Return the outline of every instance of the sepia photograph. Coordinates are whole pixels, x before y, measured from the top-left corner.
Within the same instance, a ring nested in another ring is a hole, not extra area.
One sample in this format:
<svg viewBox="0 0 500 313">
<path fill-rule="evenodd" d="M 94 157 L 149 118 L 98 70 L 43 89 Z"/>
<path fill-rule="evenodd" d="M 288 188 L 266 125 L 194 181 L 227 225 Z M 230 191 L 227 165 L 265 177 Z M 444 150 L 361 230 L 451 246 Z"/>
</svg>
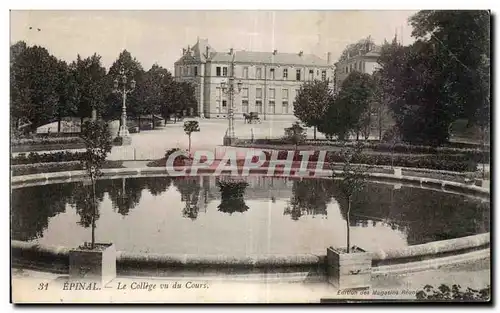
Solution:
<svg viewBox="0 0 500 313">
<path fill-rule="evenodd" d="M 16 304 L 55 303 L 286 304 L 433 303 L 438 302 L 492 304 L 491 235 L 492 135 L 491 90 L 492 12 L 488 10 L 119 10 L 27 10 L 10 10 L 9 100 L 10 216 L 10 302 Z"/>
</svg>

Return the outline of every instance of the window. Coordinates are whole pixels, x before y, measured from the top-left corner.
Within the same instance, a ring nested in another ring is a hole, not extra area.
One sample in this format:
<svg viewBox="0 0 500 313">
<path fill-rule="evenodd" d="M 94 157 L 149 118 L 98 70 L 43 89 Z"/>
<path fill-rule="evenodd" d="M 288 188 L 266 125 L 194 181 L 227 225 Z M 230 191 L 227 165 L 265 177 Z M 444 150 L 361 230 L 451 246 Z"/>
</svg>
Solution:
<svg viewBox="0 0 500 313">
<path fill-rule="evenodd" d="M 262 102 L 261 100 L 257 100 L 256 103 L 256 110 L 258 113 L 262 113 Z"/>
<path fill-rule="evenodd" d="M 282 89 L 282 97 L 283 99 L 287 99 L 289 98 L 288 89 Z"/>
<path fill-rule="evenodd" d="M 349 73 L 349 69 L 346 65 L 345 69 L 345 73 Z"/>
<path fill-rule="evenodd" d="M 248 98 L 248 93 L 249 95 L 248 90 L 249 92 L 248 88 L 243 88 L 242 91 L 242 97 L 244 98 Z"/>
<path fill-rule="evenodd" d="M 217 100 L 216 103 L 216 111 L 217 113 L 221 113 L 220 102 L 220 100 Z"/>
<path fill-rule="evenodd" d="M 226 100 L 222 100 L 222 108 L 225 109 L 227 108 L 227 101 Z"/>
<path fill-rule="evenodd" d="M 269 112 L 275 114 L 275 102 L 276 101 L 273 100 L 269 101 Z"/>
<path fill-rule="evenodd" d="M 248 100 L 242 100 L 242 112 L 247 113 L 249 112 L 248 104 Z"/>
<path fill-rule="evenodd" d="M 314 70 L 309 70 L 309 80 L 314 80 Z"/>
<path fill-rule="evenodd" d="M 270 70 L 270 79 L 274 80 L 275 78 L 275 70 L 276 69 L 272 68 Z"/>
<path fill-rule="evenodd" d="M 257 99 L 261 99 L 262 97 L 262 88 L 256 88 L 256 97 Z"/>
<path fill-rule="evenodd" d="M 227 72 L 228 68 L 227 67 L 223 67 L 223 76 L 227 76 Z"/>
<path fill-rule="evenodd" d="M 270 88 L 269 91 L 269 98 L 271 99 L 275 99 L 275 90 L 274 88 Z"/>
<path fill-rule="evenodd" d="M 257 68 L 256 71 L 256 79 L 261 79 L 262 77 L 262 70 L 261 68 Z"/>
<path fill-rule="evenodd" d="M 194 76 L 198 76 L 198 68 L 196 65 L 194 68 Z"/>
<path fill-rule="evenodd" d="M 301 71 L 302 70 L 298 69 L 296 71 L 296 80 L 299 81 L 301 80 Z"/>
<path fill-rule="evenodd" d="M 220 87 L 216 87 L 216 100 L 220 100 L 221 96 L 221 89 Z"/>
<path fill-rule="evenodd" d="M 221 67 L 216 67 L 216 76 L 219 76 L 217 77 L 221 76 Z"/>
<path fill-rule="evenodd" d="M 288 77 L 288 69 L 283 69 L 283 79 L 287 79 Z"/>
<path fill-rule="evenodd" d="M 243 76 L 244 78 L 248 79 L 248 67 L 244 67 L 243 70 Z"/>
<path fill-rule="evenodd" d="M 284 114 L 288 114 L 288 101 L 283 101 L 282 103 L 283 109 L 282 107 L 282 111 Z"/>
<path fill-rule="evenodd" d="M 324 82 L 326 79 L 326 70 L 323 70 L 321 74 L 321 77 Z"/>
</svg>

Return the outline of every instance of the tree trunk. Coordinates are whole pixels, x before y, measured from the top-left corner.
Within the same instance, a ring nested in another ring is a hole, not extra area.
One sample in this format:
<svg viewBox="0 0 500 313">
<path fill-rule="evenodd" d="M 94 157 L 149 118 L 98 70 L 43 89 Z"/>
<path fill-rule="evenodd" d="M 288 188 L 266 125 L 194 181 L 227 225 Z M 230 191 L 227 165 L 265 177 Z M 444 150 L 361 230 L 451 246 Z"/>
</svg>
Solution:
<svg viewBox="0 0 500 313">
<path fill-rule="evenodd" d="M 141 125 L 141 119 L 139 114 L 138 119 L 138 133 L 140 133 Z"/>
<path fill-rule="evenodd" d="M 152 120 L 152 129 L 155 129 L 155 119 L 154 114 L 151 114 Z"/>
<path fill-rule="evenodd" d="M 349 195 L 347 198 L 348 206 L 348 208 L 346 220 L 347 226 L 347 253 L 350 253 L 350 218 L 351 202 L 351 198 Z"/>
<path fill-rule="evenodd" d="M 82 117 L 84 116 L 80 117 L 80 132 L 83 126 L 83 120 L 85 119 Z"/>
<path fill-rule="evenodd" d="M 359 134 L 360 136 L 359 128 L 356 132 L 356 141 L 359 141 Z"/>
<path fill-rule="evenodd" d="M 316 126 L 313 127 L 314 131 L 314 140 L 316 140 Z"/>
<path fill-rule="evenodd" d="M 91 249 L 93 250 L 95 246 L 95 227 L 96 227 L 95 223 L 96 215 L 96 208 L 97 210 L 96 200 L 95 183 L 94 179 L 91 179 L 92 187 L 92 226 L 91 245 Z"/>
<path fill-rule="evenodd" d="M 188 147 L 188 151 L 190 155 L 191 152 L 191 134 L 189 134 L 188 137 L 189 142 Z"/>
</svg>

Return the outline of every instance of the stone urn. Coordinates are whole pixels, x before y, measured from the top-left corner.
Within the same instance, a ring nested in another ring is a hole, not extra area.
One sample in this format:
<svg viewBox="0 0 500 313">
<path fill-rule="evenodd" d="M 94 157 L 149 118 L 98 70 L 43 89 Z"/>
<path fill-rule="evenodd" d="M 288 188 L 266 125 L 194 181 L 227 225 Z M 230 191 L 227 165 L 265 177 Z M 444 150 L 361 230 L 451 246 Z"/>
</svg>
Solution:
<svg viewBox="0 0 500 313">
<path fill-rule="evenodd" d="M 363 289 L 370 288 L 371 283 L 372 257 L 370 253 L 358 247 L 353 247 L 350 253 L 347 253 L 345 249 L 329 247 L 327 250 L 327 276 L 328 282 L 338 289 Z"/>
<path fill-rule="evenodd" d="M 103 286 L 107 283 L 116 278 L 116 249 L 114 244 L 110 243 L 95 243 L 93 250 L 88 242 L 81 246 L 69 251 L 69 278 L 73 281 L 87 281 L 96 282 L 98 285 Z"/>
</svg>

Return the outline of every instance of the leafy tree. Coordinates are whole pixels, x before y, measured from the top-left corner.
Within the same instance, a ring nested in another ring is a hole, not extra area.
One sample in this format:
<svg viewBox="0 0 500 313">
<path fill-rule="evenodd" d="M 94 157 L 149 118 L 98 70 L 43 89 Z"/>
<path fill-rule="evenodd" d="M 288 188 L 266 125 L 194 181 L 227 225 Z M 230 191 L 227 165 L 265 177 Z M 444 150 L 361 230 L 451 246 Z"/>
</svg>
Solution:
<svg viewBox="0 0 500 313">
<path fill-rule="evenodd" d="M 343 81 L 341 90 L 334 98 L 332 105 L 329 106 L 325 114 L 322 115 L 321 127 L 321 131 L 328 135 L 335 135 L 342 140 L 348 139 L 349 134 L 353 131 L 356 132 L 358 138 L 360 133 L 367 121 L 369 123 L 371 104 L 375 89 L 375 85 L 373 79 L 369 74 L 357 72 L 353 72 Z"/>
<path fill-rule="evenodd" d="M 199 132 L 200 130 L 198 121 L 186 121 L 184 124 L 184 130 L 185 132 L 188 136 L 189 140 L 188 153 L 192 152 L 191 151 L 191 136 L 192 132 Z"/>
<path fill-rule="evenodd" d="M 285 140 L 289 141 L 295 145 L 295 150 L 299 149 L 298 148 L 298 145 L 303 143 L 306 139 L 306 130 L 301 126 L 299 122 L 295 122 L 291 127 L 287 128 L 285 128 Z"/>
<path fill-rule="evenodd" d="M 144 71 L 142 66 L 138 60 L 127 50 L 123 50 L 119 55 L 116 61 L 112 64 L 106 77 L 106 88 L 107 92 L 106 103 L 106 107 L 104 111 L 104 117 L 109 120 L 119 119 L 121 124 L 120 118 L 122 110 L 122 95 L 120 94 L 113 93 L 113 85 L 115 79 L 121 79 L 121 70 L 123 69 L 128 82 L 135 80 L 137 85 L 136 90 L 143 88 Z M 133 92 L 127 95 L 127 101 L 126 105 L 128 118 L 136 118 L 140 124 L 140 114 L 144 111 L 143 106 L 144 104 L 137 92 Z"/>
<path fill-rule="evenodd" d="M 61 122 L 63 117 L 70 116 L 74 116 L 78 109 L 77 97 L 78 93 L 78 87 L 76 80 L 72 74 L 70 66 L 63 61 L 58 61 L 58 79 L 56 89 L 59 99 L 58 98 L 57 115 L 57 122 L 58 120 L 57 132 L 60 133 L 61 131 Z"/>
<path fill-rule="evenodd" d="M 83 154 L 81 161 L 83 167 L 89 176 L 92 187 L 92 204 L 89 208 L 92 213 L 92 239 L 90 248 L 94 250 L 95 240 L 95 223 L 97 212 L 96 187 L 96 179 L 102 175 L 101 170 L 105 162 L 107 154 L 111 151 L 112 143 L 107 124 L 101 121 L 94 120 L 88 121 L 83 125 L 80 135 L 85 144 L 86 150 Z"/>
<path fill-rule="evenodd" d="M 106 87 L 106 70 L 102 65 L 101 60 L 101 56 L 95 54 L 90 57 L 83 59 L 78 55 L 76 60 L 70 66 L 74 82 L 76 83 L 76 96 L 78 108 L 78 115 L 83 125 L 83 119 L 91 116 L 96 117 L 98 111 L 101 115 L 104 108 L 104 100 L 108 91 Z"/>
<path fill-rule="evenodd" d="M 345 199 L 347 203 L 346 226 L 347 224 L 347 245 L 346 249 L 347 253 L 350 253 L 350 219 L 351 205 L 353 196 L 362 191 L 366 184 L 368 177 L 367 173 L 369 169 L 365 166 L 353 164 L 352 162 L 361 155 L 363 148 L 363 144 L 359 142 L 353 147 L 343 148 L 341 152 L 344 162 L 340 179 L 338 182 L 339 190 Z M 336 179 L 337 174 L 334 171 L 331 178 Z"/>
<path fill-rule="evenodd" d="M 141 114 L 146 114 L 151 116 L 153 122 L 152 127 L 155 128 L 154 118 L 154 114 L 157 114 L 161 112 L 161 107 L 165 100 L 165 86 L 172 81 L 172 77 L 169 71 L 156 64 L 154 64 L 149 71 L 145 73 L 143 83 L 137 87 L 138 98 L 142 101 L 143 104 L 141 108 L 142 110 Z"/>
<path fill-rule="evenodd" d="M 15 56 L 11 65 L 11 91 L 10 95 L 11 107 L 11 118 L 17 125 L 21 119 L 28 120 L 31 124 L 31 129 L 34 130 L 38 127 L 52 121 L 57 115 L 59 96 L 57 90 L 59 77 L 58 64 L 58 60 L 48 52 L 45 48 L 39 46 L 27 47 L 25 49 L 23 44 L 18 44 L 11 51 Z"/>
<path fill-rule="evenodd" d="M 328 81 L 323 81 L 315 80 L 304 83 L 301 87 L 295 99 L 296 103 L 294 107 L 294 115 L 308 127 L 314 127 L 314 139 L 316 139 L 316 130 L 323 119 L 325 113 L 332 101 L 333 97 L 332 93 L 330 90 Z"/>
<path fill-rule="evenodd" d="M 412 36 L 433 46 L 439 59 L 439 69 L 445 73 L 442 84 L 449 87 L 441 91 L 451 94 L 451 104 L 461 117 L 467 118 L 471 124 L 484 125 L 489 123 L 489 117 L 484 111 L 489 111 L 490 103 L 490 64 L 491 38 L 490 34 L 491 12 L 484 10 L 469 11 L 465 10 L 423 10 L 412 16 L 409 21 L 413 28 Z"/>
</svg>

